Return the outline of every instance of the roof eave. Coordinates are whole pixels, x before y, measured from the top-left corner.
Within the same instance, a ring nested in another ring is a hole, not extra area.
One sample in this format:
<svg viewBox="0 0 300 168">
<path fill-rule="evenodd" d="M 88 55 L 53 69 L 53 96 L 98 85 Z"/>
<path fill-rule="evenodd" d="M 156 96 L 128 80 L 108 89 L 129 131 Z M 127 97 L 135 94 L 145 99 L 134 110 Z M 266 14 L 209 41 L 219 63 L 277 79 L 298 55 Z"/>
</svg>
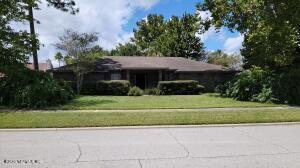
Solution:
<svg viewBox="0 0 300 168">
<path fill-rule="evenodd" d="M 167 67 L 150 67 L 144 68 L 146 67 L 123 67 L 120 69 L 125 70 L 166 70 L 170 68 Z"/>
</svg>

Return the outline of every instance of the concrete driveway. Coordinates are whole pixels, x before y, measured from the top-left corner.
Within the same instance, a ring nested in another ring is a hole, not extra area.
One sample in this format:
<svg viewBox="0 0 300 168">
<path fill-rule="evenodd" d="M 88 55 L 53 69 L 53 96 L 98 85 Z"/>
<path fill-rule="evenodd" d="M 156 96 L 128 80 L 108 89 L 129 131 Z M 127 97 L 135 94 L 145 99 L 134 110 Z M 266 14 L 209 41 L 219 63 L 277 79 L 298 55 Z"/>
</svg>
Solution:
<svg viewBox="0 0 300 168">
<path fill-rule="evenodd" d="M 0 167 L 56 168 L 60 167 L 73 168 L 90 168 L 94 167 L 105 168 L 196 168 L 204 167 L 209 168 L 300 168 L 300 124 L 290 124 L 288 125 L 251 125 L 221 126 L 196 126 L 162 127 L 111 128 L 97 129 L 67 129 L 13 130 L 8 131 L 4 130 L 0 130 Z"/>
</svg>

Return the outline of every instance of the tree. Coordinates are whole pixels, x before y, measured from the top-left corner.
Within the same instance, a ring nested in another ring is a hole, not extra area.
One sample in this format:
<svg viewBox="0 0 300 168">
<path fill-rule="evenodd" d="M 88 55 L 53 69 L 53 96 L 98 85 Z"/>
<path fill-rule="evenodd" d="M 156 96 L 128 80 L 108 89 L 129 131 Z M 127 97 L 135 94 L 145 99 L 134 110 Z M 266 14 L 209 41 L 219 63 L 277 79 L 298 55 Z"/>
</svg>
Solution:
<svg viewBox="0 0 300 168">
<path fill-rule="evenodd" d="M 206 30 L 213 24 L 218 30 L 223 26 L 228 27 L 230 31 L 237 30 L 242 33 L 245 37 L 241 53 L 245 58 L 245 68 L 248 68 L 254 65 L 267 69 L 279 70 L 294 64 L 298 60 L 300 56 L 296 51 L 299 50 L 300 12 L 300 1 L 298 0 L 289 1 L 279 0 L 264 0 L 248 1 L 232 0 L 234 1 L 205 0 L 203 4 L 198 4 L 198 10 L 205 11 L 210 11 L 212 19 L 201 20 Z"/>
<path fill-rule="evenodd" d="M 215 50 L 217 51 L 209 52 L 207 55 L 207 62 L 212 64 L 221 65 L 228 68 L 233 69 L 240 69 L 242 64 L 241 56 L 236 54 L 227 54 L 225 53 L 221 50 Z"/>
<path fill-rule="evenodd" d="M 150 45 L 159 37 L 164 33 L 165 29 L 165 24 L 163 15 L 151 14 L 150 14 L 145 18 L 147 19 L 141 19 L 143 20 L 137 22 L 137 29 L 133 29 L 134 35 L 133 41 L 141 50 L 143 54 L 143 55 L 147 55 L 147 49 L 148 51 Z"/>
<path fill-rule="evenodd" d="M 4 75 L 9 76 L 11 72 L 16 71 L 20 68 L 23 68 L 28 59 L 31 52 L 31 45 L 33 42 L 30 34 L 25 31 L 16 31 L 10 26 L 11 22 L 22 22 L 26 21 L 26 8 L 23 6 L 16 5 L 22 2 L 22 0 L 16 0 L 14 1 L 8 0 L 1 1 L 0 16 L 0 73 L 1 75 L 6 74 Z"/>
<path fill-rule="evenodd" d="M 200 28 L 198 22 L 197 15 L 185 13 L 182 17 L 172 16 L 168 21 L 164 21 L 163 15 L 159 15 L 151 14 L 146 17 L 148 18 L 137 22 L 138 28 L 134 30 L 134 36 L 133 41 L 142 52 L 142 55 L 161 56 L 179 57 L 192 58 L 197 60 L 201 59 L 204 55 L 204 48 L 203 44 L 197 34 Z"/>
<path fill-rule="evenodd" d="M 142 55 L 142 54 L 137 45 L 133 43 L 128 43 L 130 42 L 123 44 L 121 44 L 119 43 L 116 48 L 116 49 L 111 50 L 111 55 L 120 56 L 137 56 Z"/>
<path fill-rule="evenodd" d="M 277 84 L 271 90 L 276 95 L 287 102 L 300 104 L 300 53 L 300 40 L 299 36 L 300 30 L 300 0 L 259 0 L 251 1 L 233 0 L 229 1 L 213 0 L 205 0 L 204 3 L 196 5 L 199 11 L 211 11 L 211 19 L 199 19 L 205 31 L 213 24 L 219 30 L 223 25 L 233 31 L 237 30 L 245 36 L 241 53 L 244 57 L 244 68 L 249 69 L 253 66 L 257 66 L 276 77 Z"/>
<path fill-rule="evenodd" d="M 110 51 L 104 49 L 100 46 L 99 45 L 95 45 L 95 46 L 88 50 L 86 54 L 90 55 L 90 56 L 98 58 L 104 56 L 110 55 Z"/>
<path fill-rule="evenodd" d="M 62 56 L 61 52 L 57 52 L 54 57 L 58 62 L 59 63 L 59 67 L 60 67 L 60 63 L 63 59 L 63 54 Z"/>
<path fill-rule="evenodd" d="M 42 3 L 40 0 L 20 0 L 18 4 L 18 1 L 16 4 L 21 6 L 23 5 L 27 5 L 28 15 L 28 19 L 30 27 L 30 30 L 32 41 L 31 49 L 33 57 L 34 69 L 37 70 L 38 70 L 38 57 L 37 53 L 38 47 L 36 41 L 38 41 L 38 40 L 35 33 L 34 21 L 33 10 L 35 9 L 39 9 L 39 4 Z M 74 0 L 46 0 L 46 1 L 48 4 L 48 6 L 52 6 L 55 8 L 65 12 L 69 12 L 72 14 L 74 14 L 78 12 L 80 10 L 77 8 L 75 8 L 75 4 Z"/>
<path fill-rule="evenodd" d="M 34 20 L 33 16 L 32 9 L 37 9 L 41 1 L 37 0 L 1 0 L 0 5 L 1 5 L 0 12 L 0 68 L 0 72 L 6 74 L 4 75 L 9 75 L 11 71 L 18 67 L 23 68 L 28 61 L 30 55 L 33 55 L 34 57 L 35 68 L 38 68 L 37 57 L 36 51 L 39 47 L 39 42 L 35 34 L 34 29 Z M 48 5 L 66 11 L 73 9 L 73 11 L 78 11 L 78 9 L 74 8 L 75 3 L 70 0 L 47 0 Z M 30 21 L 31 34 L 26 31 L 17 31 L 12 28 L 11 25 L 12 22 L 20 22 L 22 23 Z"/>
<path fill-rule="evenodd" d="M 185 13 L 181 18 L 176 16 L 172 16 L 166 23 L 165 30 L 163 34 L 159 37 L 157 41 L 153 46 L 149 46 L 159 51 L 163 56 L 176 57 L 180 57 L 191 58 L 197 60 L 203 59 L 204 55 L 204 46 L 200 39 L 197 35 L 199 28 L 197 16 L 195 15 Z"/>
<path fill-rule="evenodd" d="M 56 48 L 65 52 L 68 59 L 69 63 L 73 63 L 70 66 L 74 72 L 76 76 L 77 94 L 80 94 L 81 86 L 82 86 L 83 76 L 94 69 L 94 66 L 92 66 L 97 56 L 96 56 L 90 52 L 93 47 L 94 47 L 94 43 L 98 40 L 97 33 L 79 33 L 75 31 L 68 29 L 69 30 L 65 30 L 64 35 L 59 37 L 59 42 L 55 44 Z"/>
</svg>

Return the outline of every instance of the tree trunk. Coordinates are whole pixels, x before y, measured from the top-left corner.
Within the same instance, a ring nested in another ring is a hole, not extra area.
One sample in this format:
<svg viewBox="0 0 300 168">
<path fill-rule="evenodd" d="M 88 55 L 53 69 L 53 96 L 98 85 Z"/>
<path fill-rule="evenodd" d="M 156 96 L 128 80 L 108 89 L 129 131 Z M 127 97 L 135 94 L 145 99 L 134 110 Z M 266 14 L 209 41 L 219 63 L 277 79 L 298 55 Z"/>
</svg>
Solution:
<svg viewBox="0 0 300 168">
<path fill-rule="evenodd" d="M 83 81 L 84 73 L 78 72 L 76 72 L 76 77 L 77 75 L 76 80 L 76 84 L 77 94 L 79 95 L 81 92 Z"/>
<path fill-rule="evenodd" d="M 30 32 L 32 36 L 33 38 L 34 36 L 34 40 L 36 40 L 36 38 L 34 24 L 33 12 L 33 8 L 31 4 L 28 4 L 29 18 L 30 28 Z M 32 50 L 33 58 L 34 70 L 38 70 L 37 71 L 39 70 L 38 63 L 38 59 L 37 50 L 36 41 L 34 41 L 32 44 Z"/>
<path fill-rule="evenodd" d="M 77 71 L 76 75 L 77 74 L 76 82 L 77 94 L 78 96 L 80 93 L 80 84 L 81 78 L 80 80 L 80 75 Z"/>
</svg>

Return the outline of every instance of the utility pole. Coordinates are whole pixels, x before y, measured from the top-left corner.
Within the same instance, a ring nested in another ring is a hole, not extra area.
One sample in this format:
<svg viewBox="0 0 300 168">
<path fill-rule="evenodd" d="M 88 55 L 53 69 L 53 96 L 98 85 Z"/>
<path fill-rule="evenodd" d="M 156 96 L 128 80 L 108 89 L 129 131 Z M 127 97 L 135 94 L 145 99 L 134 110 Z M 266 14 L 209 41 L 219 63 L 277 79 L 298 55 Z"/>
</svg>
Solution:
<svg viewBox="0 0 300 168">
<path fill-rule="evenodd" d="M 34 36 L 34 40 L 36 40 L 35 30 L 34 25 L 33 10 L 33 8 L 31 4 L 29 2 L 28 7 L 29 15 L 30 31 L 30 32 L 32 36 L 33 38 Z M 33 58 L 34 70 L 38 70 L 37 71 L 39 70 L 38 63 L 38 59 L 37 50 L 36 41 L 34 41 L 32 44 L 32 50 Z"/>
</svg>

